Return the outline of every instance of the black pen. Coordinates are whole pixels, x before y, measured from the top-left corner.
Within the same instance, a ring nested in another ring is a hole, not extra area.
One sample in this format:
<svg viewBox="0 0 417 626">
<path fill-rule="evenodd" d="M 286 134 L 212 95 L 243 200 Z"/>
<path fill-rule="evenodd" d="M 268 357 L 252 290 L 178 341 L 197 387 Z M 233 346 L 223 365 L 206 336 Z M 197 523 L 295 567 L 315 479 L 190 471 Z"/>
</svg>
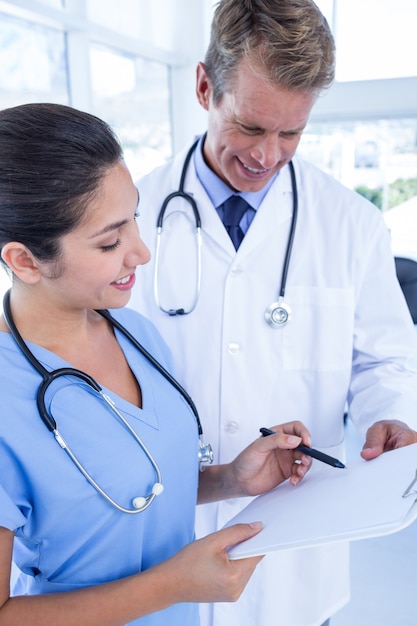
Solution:
<svg viewBox="0 0 417 626">
<path fill-rule="evenodd" d="M 339 460 L 315 449 L 300 444 L 294 449 L 314 458 L 331 466 L 337 468 L 345 468 L 345 465 Z M 277 434 L 273 430 L 264 427 L 259 429 L 263 437 L 270 435 Z"/>
</svg>

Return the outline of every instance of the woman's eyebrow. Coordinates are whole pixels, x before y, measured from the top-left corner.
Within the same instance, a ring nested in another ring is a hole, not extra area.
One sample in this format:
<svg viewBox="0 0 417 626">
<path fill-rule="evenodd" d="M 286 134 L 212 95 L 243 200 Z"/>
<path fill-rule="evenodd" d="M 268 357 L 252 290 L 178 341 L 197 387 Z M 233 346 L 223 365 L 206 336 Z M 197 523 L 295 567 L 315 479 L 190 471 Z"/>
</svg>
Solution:
<svg viewBox="0 0 417 626">
<path fill-rule="evenodd" d="M 117 229 L 128 223 L 127 219 L 118 222 L 112 223 L 107 225 L 102 229 L 93 234 L 89 237 L 89 239 L 102 235 Z M 140 199 L 139 192 L 137 189 L 137 198 L 136 211 L 138 210 Z"/>
<path fill-rule="evenodd" d="M 129 221 L 125 219 L 121 221 L 109 224 L 100 230 L 89 236 L 89 239 L 99 236 L 118 229 L 124 225 Z"/>
</svg>

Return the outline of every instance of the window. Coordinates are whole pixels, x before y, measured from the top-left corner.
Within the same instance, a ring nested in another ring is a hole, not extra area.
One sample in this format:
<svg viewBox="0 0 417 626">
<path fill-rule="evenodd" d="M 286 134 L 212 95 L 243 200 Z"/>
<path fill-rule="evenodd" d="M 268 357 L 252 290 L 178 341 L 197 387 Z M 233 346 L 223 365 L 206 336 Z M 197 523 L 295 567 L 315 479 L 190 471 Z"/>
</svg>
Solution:
<svg viewBox="0 0 417 626">
<path fill-rule="evenodd" d="M 417 76 L 417 52 L 415 42 L 415 29 L 417 13 L 415 0 L 379 0 L 318 0 L 317 4 L 323 12 L 332 28 L 336 40 L 337 52 L 336 81 L 350 81 L 383 79 L 413 76 Z"/>
<path fill-rule="evenodd" d="M 318 0 L 318 4 L 326 16 L 333 30 L 336 43 L 336 81 L 328 92 L 318 99 L 299 147 L 300 153 L 349 187 L 357 190 L 377 205 L 384 213 L 384 218 L 391 232 L 393 254 L 417 257 L 417 58 L 415 40 L 415 27 L 417 12 L 415 0 L 380 0 Z"/>
<path fill-rule="evenodd" d="M 170 98 L 170 63 L 177 63 L 170 20 L 174 10 L 171 0 L 122 0 L 117 3 L 98 0 L 44 0 L 34 8 L 31 0 L 21 0 L 17 2 L 0 2 L 0 108 L 29 102 L 46 101 L 68 104 L 100 116 L 113 126 L 122 141 L 127 163 L 136 178 L 171 156 L 173 151 Z"/>
<path fill-rule="evenodd" d="M 162 163 L 172 155 L 172 147 L 170 123 L 168 70 L 165 65 L 121 54 L 105 46 L 92 44 L 90 50 L 93 108 L 95 114 L 104 119 L 115 129 L 123 145 L 126 162 L 135 180 Z"/>
<path fill-rule="evenodd" d="M 41 0 L 34 4 L 32 0 L 0 1 L 0 108 L 31 102 L 47 101 L 67 104 L 92 112 L 105 120 L 115 129 L 122 143 L 127 164 L 135 179 L 170 157 L 173 151 L 171 113 L 171 83 L 172 67 L 184 65 L 184 55 L 177 53 L 178 29 L 174 27 L 178 4 L 168 0 L 63 0 Z M 0 311 L 2 294 L 10 283 L 6 273 L 0 270 Z M 194 9 L 187 12 L 194 16 Z M 188 40 L 183 46 L 191 46 Z M 182 6 L 180 14 L 185 14 Z"/>
<path fill-rule="evenodd" d="M 171 52 L 176 49 L 176 15 L 181 8 L 180 2 L 169 0 L 120 0 L 116 2 L 99 0 L 87 0 L 86 6 L 88 18 L 93 22 L 110 29 L 122 35 L 145 42 L 166 51 Z"/>
<path fill-rule="evenodd" d="M 22 19 L 0 13 L 0 52 L 1 56 L 0 71 L 0 94 L 1 108 L 29 102 L 51 101 L 68 104 L 68 94 L 65 37 L 63 31 L 54 29 Z"/>
<path fill-rule="evenodd" d="M 377 197 L 371 198 L 380 209 L 388 210 L 417 194 L 417 189 L 411 184 L 398 185 L 398 181 L 417 181 L 417 118 L 412 119 L 341 122 L 322 124 L 310 124 L 306 129 L 299 147 L 300 152 L 309 160 L 350 188 L 357 189 L 367 187 L 378 192 Z"/>
</svg>

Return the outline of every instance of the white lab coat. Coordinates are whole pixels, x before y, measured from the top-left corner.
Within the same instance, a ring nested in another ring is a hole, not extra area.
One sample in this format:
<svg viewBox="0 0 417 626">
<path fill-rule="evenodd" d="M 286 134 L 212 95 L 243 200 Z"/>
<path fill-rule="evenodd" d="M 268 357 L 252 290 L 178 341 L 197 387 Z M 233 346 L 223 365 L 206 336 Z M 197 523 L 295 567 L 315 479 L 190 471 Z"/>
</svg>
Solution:
<svg viewBox="0 0 417 626">
<path fill-rule="evenodd" d="M 363 432 L 377 419 L 401 419 L 416 427 L 417 386 L 416 371 L 407 370 L 407 359 L 415 358 L 417 339 L 404 298 L 396 280 L 388 233 L 377 208 L 312 166 L 295 157 L 294 162 L 299 194 L 299 216 L 289 269 L 285 300 L 292 308 L 292 318 L 285 328 L 273 329 L 263 320 L 266 307 L 277 299 L 292 213 L 292 193 L 288 166 L 283 169 L 261 205 L 237 253 L 195 173 L 191 160 L 184 189 L 191 190 L 201 213 L 203 241 L 201 291 L 196 309 L 189 315 L 172 317 L 160 312 L 155 303 L 153 283 L 157 215 L 164 197 L 178 188 L 185 152 L 138 182 L 140 205 L 139 229 L 153 256 L 152 262 L 137 271 L 137 285 L 129 305 L 152 318 L 173 351 L 177 377 L 192 396 L 200 412 L 206 440 L 213 445 L 216 462 L 228 462 L 259 434 L 259 427 L 300 419 L 311 430 L 313 446 L 343 459 L 343 413 L 348 400 L 350 416 Z M 203 605 L 201 626 L 318 626 L 349 600 L 348 545 L 338 545 L 269 554 L 262 561 L 237 604 Z M 176 200 L 167 208 L 162 235 L 159 280 L 160 303 L 166 308 L 188 307 L 195 293 L 196 266 L 194 219 L 184 200 Z M 198 507 L 197 533 L 201 536 L 221 527 L 246 503 L 242 499 Z"/>
</svg>

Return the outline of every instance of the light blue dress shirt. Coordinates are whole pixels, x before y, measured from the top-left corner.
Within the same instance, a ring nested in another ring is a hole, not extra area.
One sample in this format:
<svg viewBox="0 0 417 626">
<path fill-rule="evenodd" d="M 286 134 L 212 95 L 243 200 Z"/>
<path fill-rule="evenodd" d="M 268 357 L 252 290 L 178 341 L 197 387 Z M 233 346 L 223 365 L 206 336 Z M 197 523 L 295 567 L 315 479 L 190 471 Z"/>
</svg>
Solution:
<svg viewBox="0 0 417 626">
<path fill-rule="evenodd" d="M 221 206 L 230 196 L 236 192 L 220 179 L 209 167 L 205 161 L 203 155 L 203 145 L 205 138 L 204 134 L 200 139 L 194 154 L 194 162 L 197 176 L 217 211 L 221 220 L 223 221 L 222 209 Z M 253 220 L 258 209 L 278 174 L 276 174 L 261 190 L 254 192 L 242 192 L 236 195 L 241 196 L 251 206 L 252 210 L 248 210 L 243 216 L 239 225 L 245 235 Z"/>
</svg>

